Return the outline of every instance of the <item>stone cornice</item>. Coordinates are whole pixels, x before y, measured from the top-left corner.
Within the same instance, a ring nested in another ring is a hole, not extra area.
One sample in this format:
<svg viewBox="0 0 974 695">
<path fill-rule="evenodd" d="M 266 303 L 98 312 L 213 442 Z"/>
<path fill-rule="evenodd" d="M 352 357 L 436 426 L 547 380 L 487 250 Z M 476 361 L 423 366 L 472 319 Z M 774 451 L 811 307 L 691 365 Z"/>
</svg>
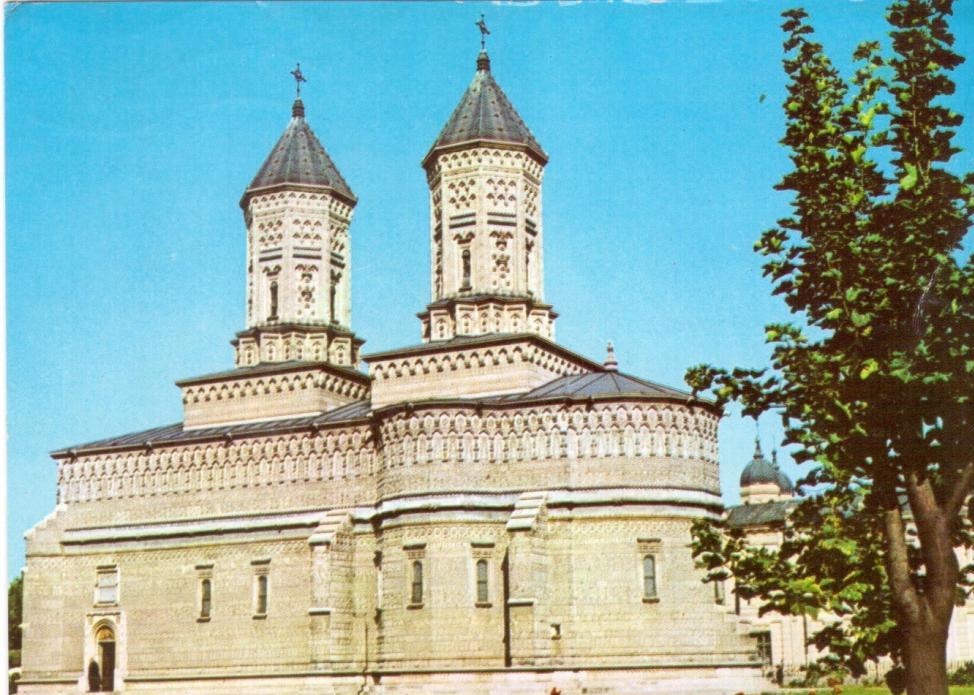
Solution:
<svg viewBox="0 0 974 695">
<path fill-rule="evenodd" d="M 280 183 L 269 186 L 247 190 L 240 200 L 239 205 L 242 209 L 246 210 L 250 200 L 256 197 L 280 191 L 288 191 L 314 193 L 328 194 L 333 195 L 351 207 L 354 208 L 358 201 L 357 197 L 346 195 L 330 186 L 322 186 L 305 184 L 285 183 Z"/>
<path fill-rule="evenodd" d="M 557 318 L 558 314 L 552 310 L 552 305 L 543 302 L 539 302 L 530 296 L 520 295 L 485 294 L 475 295 L 458 295 L 431 302 L 425 311 L 417 313 L 417 317 L 421 318 L 428 315 L 430 309 L 443 308 L 451 308 L 459 304 L 490 304 L 494 303 L 503 304 L 530 304 L 532 309 L 540 309 L 547 310 L 553 318 Z"/>
<path fill-rule="evenodd" d="M 521 152 L 527 154 L 541 166 L 546 166 L 549 160 L 547 156 L 543 156 L 532 148 L 522 144 L 484 138 L 477 138 L 447 145 L 432 147 L 420 163 L 422 167 L 429 172 L 437 157 L 459 151 L 479 147 L 483 147 Z"/>
<path fill-rule="evenodd" d="M 276 363 L 265 363 L 252 367 L 245 367 L 192 377 L 182 379 L 175 382 L 176 386 L 181 387 L 209 383 L 216 383 L 241 379 L 310 370 L 320 370 L 328 372 L 336 376 L 349 379 L 367 386 L 371 381 L 369 376 L 350 368 L 321 361 L 291 361 Z M 240 334 L 246 334 L 259 329 L 252 329 L 248 331 L 244 331 Z"/>
<path fill-rule="evenodd" d="M 362 359 L 369 364 L 379 361 L 417 355 L 459 351 L 479 347 L 513 344 L 519 342 L 531 342 L 572 362 L 590 371 L 602 370 L 602 365 L 547 339 L 532 333 L 511 333 L 509 334 L 491 334 L 466 338 L 460 338 L 443 341 L 435 341 L 397 349 L 364 355 Z"/>
<path fill-rule="evenodd" d="M 105 526 L 69 528 L 64 531 L 63 544 L 74 545 L 131 540 L 190 538 L 211 535 L 304 529 L 311 535 L 333 510 L 321 509 L 289 513 L 236 515 L 186 520 L 149 521 L 131 524 L 114 524 Z M 672 488 L 633 487 L 624 488 L 560 488 L 544 491 L 544 503 L 551 508 L 609 507 L 615 510 L 627 506 L 659 506 L 692 507 L 716 513 L 724 508 L 719 495 L 703 491 Z M 346 515 L 357 524 L 372 524 L 387 518 L 413 513 L 449 512 L 454 510 L 510 512 L 524 493 L 520 490 L 486 492 L 446 492 L 404 496 L 381 500 L 373 505 L 335 511 Z"/>
</svg>

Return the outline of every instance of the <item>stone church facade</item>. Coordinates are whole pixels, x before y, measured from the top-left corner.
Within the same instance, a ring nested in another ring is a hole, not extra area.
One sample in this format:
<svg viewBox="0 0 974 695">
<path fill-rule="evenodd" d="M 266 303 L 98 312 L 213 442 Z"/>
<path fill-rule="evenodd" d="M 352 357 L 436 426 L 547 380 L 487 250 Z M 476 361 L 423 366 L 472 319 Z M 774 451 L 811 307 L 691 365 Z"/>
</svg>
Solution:
<svg viewBox="0 0 974 695">
<path fill-rule="evenodd" d="M 423 161 L 430 192 L 431 303 L 420 313 L 421 343 L 365 356 L 350 321 L 350 228 L 357 199 L 307 123 L 300 98 L 285 131 L 240 201 L 247 232 L 247 326 L 234 337 L 235 368 L 181 381 L 183 422 L 58 450 L 57 508 L 28 534 L 21 692 L 244 693 L 629 693 L 733 693 L 764 688 L 755 642 L 695 567 L 688 548 L 692 520 L 722 514 L 718 472 L 718 409 L 708 401 L 621 372 L 612 354 L 602 362 L 575 353 L 555 343 L 555 311 L 543 299 L 542 181 L 547 156 L 496 82 L 486 53 L 479 54 L 473 81 Z"/>
</svg>

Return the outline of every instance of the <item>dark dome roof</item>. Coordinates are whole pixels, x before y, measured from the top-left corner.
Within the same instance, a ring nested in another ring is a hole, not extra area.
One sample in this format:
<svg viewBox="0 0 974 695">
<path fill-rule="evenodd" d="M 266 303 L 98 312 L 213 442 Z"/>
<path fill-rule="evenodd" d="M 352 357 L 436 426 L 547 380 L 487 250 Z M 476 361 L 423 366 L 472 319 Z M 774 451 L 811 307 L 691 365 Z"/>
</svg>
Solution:
<svg viewBox="0 0 974 695">
<path fill-rule="evenodd" d="M 761 458 L 759 459 L 755 458 L 747 465 L 741 475 L 740 482 L 741 487 L 745 487 L 750 485 L 774 483 L 778 485 L 779 477 L 778 479 L 779 472 L 765 459 Z"/>
<path fill-rule="evenodd" d="M 330 188 L 354 202 L 356 198 L 333 162 L 304 118 L 304 106 L 300 99 L 294 103 L 290 122 L 246 191 L 245 195 L 256 190 L 283 184 L 294 184 Z"/>
<path fill-rule="evenodd" d="M 751 485 L 775 483 L 783 493 L 793 493 L 794 485 L 788 477 L 778 466 L 776 452 L 773 455 L 773 462 L 769 462 L 762 454 L 759 441 L 756 440 L 756 447 L 754 456 L 742 472 L 739 485 L 743 488 Z"/>
<path fill-rule="evenodd" d="M 546 162 L 547 156 L 490 72 L 490 62 L 486 52 L 481 52 L 477 61 L 477 70 L 471 83 L 424 159 L 424 165 L 435 150 L 459 143 L 481 140 L 522 145 Z"/>
</svg>

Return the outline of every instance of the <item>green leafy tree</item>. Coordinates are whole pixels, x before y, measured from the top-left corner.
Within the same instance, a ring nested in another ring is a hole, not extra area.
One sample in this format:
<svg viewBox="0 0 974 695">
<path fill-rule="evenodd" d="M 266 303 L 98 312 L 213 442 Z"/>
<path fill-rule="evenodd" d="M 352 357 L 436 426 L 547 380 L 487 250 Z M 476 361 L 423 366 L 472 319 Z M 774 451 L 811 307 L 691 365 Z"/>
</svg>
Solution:
<svg viewBox="0 0 974 695">
<path fill-rule="evenodd" d="M 951 143 L 962 118 L 941 103 L 956 88 L 949 73 L 964 60 L 952 50 L 952 0 L 895 0 L 888 10 L 892 50 L 884 56 L 878 43 L 864 43 L 855 51 L 856 74 L 844 80 L 826 56 L 802 10 L 784 12 L 784 66 L 789 79 L 784 143 L 793 165 L 776 188 L 791 193 L 791 213 L 762 235 L 755 249 L 766 258 L 764 272 L 796 318 L 766 327 L 766 339 L 773 348 L 770 368 L 725 370 L 698 365 L 686 377 L 696 391 L 711 391 L 721 404 L 738 401 L 746 414 L 779 413 L 796 462 L 813 464 L 801 487 L 809 493 L 788 518 L 779 549 L 750 547 L 740 533 L 701 522 L 695 528 L 694 552 L 711 577 L 733 575 L 741 597 L 762 599 L 765 610 L 819 617 L 825 626 L 812 637 L 834 667 L 861 676 L 868 661 L 889 654 L 900 667 L 891 673 L 891 685 L 912 695 L 947 695 L 946 640 L 954 603 L 967 592 L 969 571 L 960 566 L 957 550 L 972 547 L 971 523 L 966 506 L 974 484 L 974 257 L 964 260 L 962 247 L 974 212 L 974 177 L 954 174 L 948 166 L 958 149 Z"/>
<path fill-rule="evenodd" d="M 10 584 L 8 588 L 8 649 L 12 652 L 17 651 L 17 663 L 13 663 L 13 656 L 10 657 L 10 667 L 19 666 L 19 652 L 21 648 L 21 632 L 23 597 L 23 575 L 19 574 Z"/>
</svg>

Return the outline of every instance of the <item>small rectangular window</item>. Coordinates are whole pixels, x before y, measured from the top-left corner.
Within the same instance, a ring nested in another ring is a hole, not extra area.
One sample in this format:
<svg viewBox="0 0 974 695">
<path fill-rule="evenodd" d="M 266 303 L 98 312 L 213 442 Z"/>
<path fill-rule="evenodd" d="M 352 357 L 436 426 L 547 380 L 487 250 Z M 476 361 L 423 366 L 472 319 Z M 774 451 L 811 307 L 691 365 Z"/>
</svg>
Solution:
<svg viewBox="0 0 974 695">
<path fill-rule="evenodd" d="M 408 607 L 414 609 L 423 607 L 425 592 L 425 560 L 426 554 L 425 543 L 409 543 L 403 546 L 406 557 L 406 571 Z"/>
<path fill-rule="evenodd" d="M 414 605 L 421 605 L 423 602 L 423 563 L 419 560 L 412 561 L 411 590 L 410 602 Z"/>
<path fill-rule="evenodd" d="M 201 592 L 200 603 L 200 613 L 199 617 L 203 619 L 210 619 L 212 595 L 211 579 L 207 578 L 201 581 L 200 592 Z"/>
<path fill-rule="evenodd" d="M 254 568 L 254 613 L 253 617 L 256 619 L 266 618 L 268 612 L 269 590 L 269 559 L 263 559 L 261 560 L 256 560 L 251 563 Z"/>
<path fill-rule="evenodd" d="M 102 605 L 113 605 L 118 603 L 118 569 L 116 565 L 97 567 L 97 575 L 95 597 L 95 603 Z"/>
<path fill-rule="evenodd" d="M 488 603 L 489 599 L 488 570 L 488 563 L 486 559 L 479 559 L 476 564 L 477 586 L 477 603 L 482 604 Z"/>
<path fill-rule="evenodd" d="M 651 600 L 658 598 L 657 587 L 657 567 L 655 555 L 645 555 L 643 558 L 643 598 Z"/>
<path fill-rule="evenodd" d="M 639 569 L 642 586 L 642 602 L 647 603 L 655 603 L 659 601 L 660 568 L 659 560 L 662 550 L 662 540 L 658 538 L 637 538 Z"/>
<path fill-rule="evenodd" d="M 268 576 L 263 574 L 257 576 L 257 591 L 255 613 L 258 615 L 266 615 L 267 611 L 268 585 Z"/>
<path fill-rule="evenodd" d="M 757 654 L 762 663 L 768 664 L 772 664 L 772 654 L 771 633 L 768 631 L 764 631 L 751 634 L 757 641 Z"/>
<path fill-rule="evenodd" d="M 210 620 L 212 607 L 212 573 L 213 565 L 209 563 L 207 564 L 197 564 L 195 568 L 197 573 L 198 584 L 197 605 L 198 611 L 197 622 L 207 622 Z"/>
<path fill-rule="evenodd" d="M 715 603 L 721 605 L 725 605 L 726 596 L 725 583 L 723 579 L 718 579 L 714 581 L 714 589 Z"/>
</svg>

